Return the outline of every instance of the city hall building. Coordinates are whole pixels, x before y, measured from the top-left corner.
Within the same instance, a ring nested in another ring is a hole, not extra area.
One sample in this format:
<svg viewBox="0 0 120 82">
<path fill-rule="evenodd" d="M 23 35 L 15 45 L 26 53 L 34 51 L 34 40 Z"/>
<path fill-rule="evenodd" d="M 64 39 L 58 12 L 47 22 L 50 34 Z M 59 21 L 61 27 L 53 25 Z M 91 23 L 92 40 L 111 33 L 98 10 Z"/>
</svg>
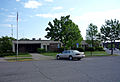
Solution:
<svg viewBox="0 0 120 82">
<path fill-rule="evenodd" d="M 60 44 L 62 43 L 58 41 L 46 40 L 18 40 L 18 51 L 21 52 L 37 52 L 38 47 L 39 48 L 42 48 L 46 50 L 47 51 L 57 51 L 58 49 L 59 48 L 60 48 L 62 44 Z M 13 43 L 13 52 L 16 52 L 17 48 L 17 41 L 15 40 L 11 42 Z"/>
</svg>

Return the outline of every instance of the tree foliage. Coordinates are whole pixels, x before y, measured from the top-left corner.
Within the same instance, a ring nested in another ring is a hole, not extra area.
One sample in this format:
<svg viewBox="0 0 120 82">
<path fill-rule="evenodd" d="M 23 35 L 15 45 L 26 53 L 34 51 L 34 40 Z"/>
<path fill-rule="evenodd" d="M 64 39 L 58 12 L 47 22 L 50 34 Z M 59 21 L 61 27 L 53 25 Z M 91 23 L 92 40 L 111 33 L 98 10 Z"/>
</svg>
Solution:
<svg viewBox="0 0 120 82">
<path fill-rule="evenodd" d="M 105 21 L 105 25 L 102 25 L 100 31 L 101 29 L 101 36 L 103 41 L 111 41 L 111 56 L 113 53 L 113 42 L 115 42 L 115 40 L 119 40 L 120 38 L 120 26 L 119 21 L 115 19 L 116 20 L 114 20 L 110 19 L 112 20 L 107 20 Z"/>
<path fill-rule="evenodd" d="M 91 22 L 90 25 L 89 25 L 87 30 L 86 31 L 86 40 L 88 41 L 86 41 L 89 45 L 90 43 L 93 48 L 94 45 L 93 44 L 96 39 L 97 39 L 98 27 L 97 26 L 92 24 Z"/>
<path fill-rule="evenodd" d="M 12 40 L 16 40 L 14 38 L 6 36 L 4 37 L 3 35 L 0 39 L 0 53 L 1 53 L 11 52 L 12 50 Z"/>
<path fill-rule="evenodd" d="M 22 38 L 19 40 L 30 40 L 27 38 Z"/>
<path fill-rule="evenodd" d="M 73 45 L 77 44 L 75 43 L 80 43 L 82 39 L 82 37 L 80 33 L 80 31 L 78 27 L 78 25 L 76 25 L 70 18 L 69 20 L 70 16 L 71 15 L 66 16 L 61 16 L 60 20 L 59 21 L 56 17 L 53 21 L 53 25 L 52 22 L 50 22 L 48 23 L 49 27 L 46 28 L 47 34 L 45 37 L 49 39 L 50 38 L 52 40 L 59 41 L 63 43 L 64 48 L 67 47 L 73 47 Z"/>
<path fill-rule="evenodd" d="M 112 39 L 112 41 L 120 39 L 120 35 L 119 37 L 120 33 L 120 26 L 119 21 L 115 19 L 116 20 L 111 20 L 113 19 L 105 21 L 105 25 L 102 25 L 100 31 L 101 29 L 101 35 L 102 33 L 103 40 L 107 41 L 111 41 Z"/>
</svg>

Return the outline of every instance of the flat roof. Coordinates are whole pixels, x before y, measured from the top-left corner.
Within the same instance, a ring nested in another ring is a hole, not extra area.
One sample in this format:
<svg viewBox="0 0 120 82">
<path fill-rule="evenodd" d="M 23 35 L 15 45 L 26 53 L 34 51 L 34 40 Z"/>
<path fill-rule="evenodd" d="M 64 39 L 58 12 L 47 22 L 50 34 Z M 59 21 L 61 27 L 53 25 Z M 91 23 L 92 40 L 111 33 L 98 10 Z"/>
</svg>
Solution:
<svg viewBox="0 0 120 82">
<path fill-rule="evenodd" d="M 34 44 L 47 43 L 62 43 L 59 41 L 47 40 L 18 40 L 18 44 Z M 17 44 L 17 40 L 15 40 L 11 41 L 15 44 Z"/>
</svg>

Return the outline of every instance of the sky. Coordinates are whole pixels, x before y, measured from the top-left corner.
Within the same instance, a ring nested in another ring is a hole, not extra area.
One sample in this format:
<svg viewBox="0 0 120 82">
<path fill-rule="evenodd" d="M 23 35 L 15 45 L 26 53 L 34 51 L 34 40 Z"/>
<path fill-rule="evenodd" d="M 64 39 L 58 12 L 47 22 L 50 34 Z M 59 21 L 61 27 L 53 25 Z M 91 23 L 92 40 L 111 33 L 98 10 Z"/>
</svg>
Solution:
<svg viewBox="0 0 120 82">
<path fill-rule="evenodd" d="M 44 40 L 45 39 L 47 38 L 43 37 L 48 33 L 44 30 L 48 27 L 48 23 L 49 21 L 51 22 L 56 18 L 60 19 L 61 15 L 62 16 L 70 15 L 70 19 L 76 24 L 78 25 L 81 32 L 83 38 L 85 39 L 86 33 L 86 29 L 87 29 L 89 24 L 92 23 L 98 26 L 98 31 L 101 27 L 101 26 L 105 24 L 105 20 L 109 20 L 114 19 L 120 20 L 120 0 L 0 0 L 0 37 L 4 36 L 8 36 L 11 37 L 12 35 L 12 28 L 13 30 L 13 37 L 15 38 L 17 37 L 16 32 L 17 20 L 17 11 L 18 13 L 18 35 L 19 33 L 18 38 L 26 38 L 30 39 L 34 38 L 38 39 L 40 38 Z"/>
</svg>

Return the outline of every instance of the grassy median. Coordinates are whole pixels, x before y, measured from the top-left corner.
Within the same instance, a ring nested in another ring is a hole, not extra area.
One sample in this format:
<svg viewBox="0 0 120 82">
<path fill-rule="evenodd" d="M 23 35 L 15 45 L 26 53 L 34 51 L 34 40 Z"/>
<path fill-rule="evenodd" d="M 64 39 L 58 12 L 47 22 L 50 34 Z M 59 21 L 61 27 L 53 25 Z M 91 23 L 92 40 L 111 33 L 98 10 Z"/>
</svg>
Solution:
<svg viewBox="0 0 120 82">
<path fill-rule="evenodd" d="M 86 57 L 97 56 L 110 56 L 110 54 L 108 54 L 104 51 L 96 51 L 90 52 L 92 51 L 87 51 L 85 52 L 84 52 Z M 92 54 L 91 55 L 91 53 L 92 53 Z"/>
<path fill-rule="evenodd" d="M 28 53 L 20 53 L 19 52 L 18 57 L 33 57 Z M 12 55 L 14 56 L 4 56 L 7 57 L 16 57 L 16 55 Z"/>
<path fill-rule="evenodd" d="M 12 59 L 4 59 L 10 62 L 23 61 L 32 61 L 34 59 L 30 58 L 16 58 L 18 59 L 14 58 Z"/>
<path fill-rule="evenodd" d="M 19 53 L 17 57 L 16 56 L 16 55 L 9 56 L 5 56 L 6 59 L 4 59 L 10 62 L 23 61 L 30 61 L 34 60 L 30 57 L 33 57 L 28 53 Z M 27 57 L 28 57 L 28 58 L 27 59 Z"/>
<path fill-rule="evenodd" d="M 84 52 L 86 57 L 99 56 L 110 56 L 112 55 L 108 54 L 104 51 L 93 51 L 91 56 L 91 52 L 89 51 L 85 51 L 87 52 Z M 55 56 L 59 53 L 55 52 L 47 52 L 45 53 L 41 53 L 41 54 L 46 56 L 50 56 L 57 57 Z"/>
</svg>

